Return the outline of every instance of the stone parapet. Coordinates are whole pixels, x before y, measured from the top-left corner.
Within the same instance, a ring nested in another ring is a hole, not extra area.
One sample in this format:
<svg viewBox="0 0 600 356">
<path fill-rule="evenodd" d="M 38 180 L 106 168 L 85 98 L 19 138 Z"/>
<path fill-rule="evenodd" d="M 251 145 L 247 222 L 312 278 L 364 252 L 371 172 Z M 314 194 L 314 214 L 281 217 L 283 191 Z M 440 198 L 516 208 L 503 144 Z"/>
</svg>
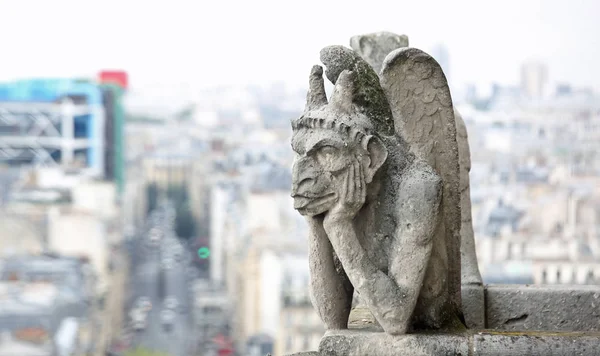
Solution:
<svg viewBox="0 0 600 356">
<path fill-rule="evenodd" d="M 553 285 L 536 286 L 532 285 L 486 285 L 485 290 L 485 312 L 486 328 L 491 329 L 513 331 L 542 330 L 547 331 L 593 331 L 600 332 L 600 285 L 571 285 L 567 286 Z M 465 308 L 465 313 L 469 311 L 469 308 Z M 600 345 L 597 351 L 600 355 Z M 469 305 L 463 302 L 463 306 Z"/>
<path fill-rule="evenodd" d="M 600 332 L 527 332 L 471 331 L 453 334 L 435 333 L 410 334 L 394 336 L 380 332 L 374 332 L 358 330 L 327 331 L 321 342 L 319 352 L 307 352 L 294 354 L 289 356 L 444 356 L 493 356 L 520 355 L 536 356 L 559 355 L 572 355 L 587 356 L 598 355 L 598 345 L 600 345 Z"/>
</svg>

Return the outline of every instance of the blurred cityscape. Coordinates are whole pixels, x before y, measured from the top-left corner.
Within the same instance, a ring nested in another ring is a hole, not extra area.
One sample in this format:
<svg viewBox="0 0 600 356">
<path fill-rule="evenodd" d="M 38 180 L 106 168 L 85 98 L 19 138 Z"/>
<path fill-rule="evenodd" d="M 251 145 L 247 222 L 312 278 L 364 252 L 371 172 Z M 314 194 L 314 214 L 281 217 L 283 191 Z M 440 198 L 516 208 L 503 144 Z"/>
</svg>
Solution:
<svg viewBox="0 0 600 356">
<path fill-rule="evenodd" d="M 293 88 L 282 83 L 259 86 L 225 86 L 194 92 L 194 97 L 170 112 L 139 110 L 144 91 L 131 91 L 128 75 L 122 71 L 104 71 L 96 78 L 24 79 L 0 84 L 0 356 L 109 355 L 279 355 L 317 348 L 324 329 L 308 297 L 307 230 L 303 218 L 294 211 L 290 196 L 292 158 L 290 119 L 302 113 L 307 88 Z M 566 284 L 600 284 L 600 96 L 588 88 L 579 88 L 566 83 L 551 87 L 545 62 L 527 62 L 522 64 L 518 86 L 493 85 L 491 94 L 481 95 L 474 86 L 452 88 L 456 105 L 467 125 L 472 158 L 471 183 L 473 218 L 480 267 L 485 283 Z M 430 51 L 443 67 L 452 85 L 449 50 L 440 45 Z"/>
</svg>

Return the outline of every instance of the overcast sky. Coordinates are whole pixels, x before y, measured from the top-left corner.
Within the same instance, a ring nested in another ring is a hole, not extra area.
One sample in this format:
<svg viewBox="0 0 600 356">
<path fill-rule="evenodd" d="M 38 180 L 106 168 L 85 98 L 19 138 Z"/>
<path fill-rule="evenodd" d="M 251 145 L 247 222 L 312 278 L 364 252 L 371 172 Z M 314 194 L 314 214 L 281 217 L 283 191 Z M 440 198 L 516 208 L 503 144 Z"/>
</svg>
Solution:
<svg viewBox="0 0 600 356">
<path fill-rule="evenodd" d="M 408 1 L 394 0 L 336 1 L 314 0 L 288 1 L 249 0 L 243 1 L 208 0 L 170 0 L 166 1 L 138 0 L 0 0 L 0 80 L 32 77 L 89 76 L 104 68 L 121 68 L 129 71 L 133 88 L 186 83 L 194 87 L 237 82 L 265 82 L 280 80 L 295 84 L 305 83 L 311 65 L 318 62 L 318 53 L 323 46 L 334 44 L 348 45 L 349 36 L 381 30 L 408 34 L 411 46 L 427 50 L 437 43 L 443 43 L 449 50 L 452 81 L 457 85 L 472 82 L 483 86 L 493 81 L 509 84 L 518 82 L 520 64 L 527 59 L 538 59 L 547 63 L 551 82 L 569 82 L 578 86 L 591 86 L 600 92 L 600 0 L 508 0 L 496 1 L 474 0 Z"/>
</svg>

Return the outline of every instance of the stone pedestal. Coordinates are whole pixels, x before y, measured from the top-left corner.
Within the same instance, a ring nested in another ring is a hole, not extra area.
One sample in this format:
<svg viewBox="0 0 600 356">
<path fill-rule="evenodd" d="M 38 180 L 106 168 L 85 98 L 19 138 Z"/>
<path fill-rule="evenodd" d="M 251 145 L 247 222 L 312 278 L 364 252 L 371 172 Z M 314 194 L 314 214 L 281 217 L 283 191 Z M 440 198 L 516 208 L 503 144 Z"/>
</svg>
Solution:
<svg viewBox="0 0 600 356">
<path fill-rule="evenodd" d="M 387 334 L 360 330 L 346 330 L 342 331 L 327 332 L 321 341 L 320 346 L 320 354 L 323 356 L 397 356 L 426 356 L 433 355 L 440 356 L 461 355 L 465 356 L 469 355 L 469 346 L 467 340 L 464 335 L 439 334 L 410 334 L 398 336 L 392 336 Z"/>
<path fill-rule="evenodd" d="M 426 333 L 392 336 L 384 333 L 359 330 L 328 331 L 321 341 L 319 353 L 301 353 L 296 355 L 344 356 L 489 356 L 526 355 L 530 356 L 573 355 L 585 356 L 600 355 L 600 332 L 521 332 L 471 331 L 460 333 Z"/>
</svg>

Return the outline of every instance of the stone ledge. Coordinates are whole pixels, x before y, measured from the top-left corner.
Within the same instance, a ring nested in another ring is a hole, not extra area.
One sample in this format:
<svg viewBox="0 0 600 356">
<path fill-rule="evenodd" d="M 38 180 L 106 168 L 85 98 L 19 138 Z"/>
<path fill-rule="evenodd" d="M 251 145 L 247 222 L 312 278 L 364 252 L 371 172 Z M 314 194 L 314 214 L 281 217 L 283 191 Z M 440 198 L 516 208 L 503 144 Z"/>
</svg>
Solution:
<svg viewBox="0 0 600 356">
<path fill-rule="evenodd" d="M 319 352 L 309 352 L 294 354 L 294 356 L 431 356 L 487 356 L 526 355 L 530 356 L 569 355 L 587 356 L 598 355 L 600 340 L 600 332 L 513 332 L 486 331 L 476 332 L 472 331 L 456 334 L 428 333 L 393 336 L 383 333 L 358 330 L 327 331 L 321 342 Z"/>
<path fill-rule="evenodd" d="M 504 333 L 498 332 L 481 333 L 477 333 L 472 336 L 473 348 L 472 356 L 518 356 L 522 355 L 533 356 L 567 356 L 565 355 L 590 356 L 599 355 L 600 351 L 600 333 L 570 332 L 559 332 L 555 333 L 549 332 L 506 332 Z"/>
<path fill-rule="evenodd" d="M 461 334 L 410 334 L 399 336 L 393 336 L 383 333 L 358 330 L 342 330 L 340 331 L 328 331 L 322 339 L 319 348 L 320 356 L 427 356 L 431 355 L 442 356 L 468 356 L 469 347 L 467 338 Z"/>
<path fill-rule="evenodd" d="M 519 285 L 486 285 L 485 290 L 485 317 L 487 329 L 519 331 L 535 330 L 554 331 L 600 331 L 600 286 L 586 285 L 551 286 Z"/>
</svg>

